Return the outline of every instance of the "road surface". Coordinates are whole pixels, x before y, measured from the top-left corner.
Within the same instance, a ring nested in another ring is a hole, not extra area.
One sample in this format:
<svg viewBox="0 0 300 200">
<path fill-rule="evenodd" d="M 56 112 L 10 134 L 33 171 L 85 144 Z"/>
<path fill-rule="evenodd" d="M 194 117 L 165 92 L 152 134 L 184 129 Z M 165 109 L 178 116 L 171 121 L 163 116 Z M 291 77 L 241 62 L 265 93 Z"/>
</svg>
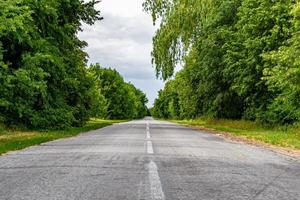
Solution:
<svg viewBox="0 0 300 200">
<path fill-rule="evenodd" d="M 83 134 L 77 137 L 50 142 L 0 157 L 0 199 L 7 200 L 255 200 L 300 200 L 300 161 L 260 148 L 228 141 L 220 137 L 166 122 L 152 120 L 150 117 L 142 120 L 119 124 Z"/>
</svg>

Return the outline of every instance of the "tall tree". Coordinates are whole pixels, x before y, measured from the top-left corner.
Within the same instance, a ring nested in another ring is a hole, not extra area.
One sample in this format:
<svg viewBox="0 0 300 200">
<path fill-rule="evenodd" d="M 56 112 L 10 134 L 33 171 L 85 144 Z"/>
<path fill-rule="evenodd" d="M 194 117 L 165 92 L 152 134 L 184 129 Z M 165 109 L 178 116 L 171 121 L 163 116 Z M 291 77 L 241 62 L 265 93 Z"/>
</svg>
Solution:
<svg viewBox="0 0 300 200">
<path fill-rule="evenodd" d="M 298 76 L 299 67 L 297 58 L 298 46 L 299 3 L 292 0 L 281 0 L 277 1 L 267 0 L 201 0 L 197 1 L 183 0 L 173 0 L 161 1 L 145 0 L 144 8 L 152 15 L 154 23 L 160 21 L 160 26 L 153 39 L 153 64 L 156 68 L 157 75 L 166 80 L 173 79 L 169 83 L 177 83 L 172 92 L 177 95 L 181 118 L 195 118 L 203 115 L 218 118 L 231 118 L 238 119 L 242 118 L 276 124 L 289 124 L 299 120 L 299 104 L 297 100 L 299 96 L 298 87 L 299 83 Z M 174 110 L 167 110 L 166 106 L 170 100 L 169 95 L 170 89 L 168 85 L 160 93 L 153 109 L 158 116 L 169 117 Z M 174 68 L 178 65 L 182 65 L 183 69 L 174 77 Z"/>
<path fill-rule="evenodd" d="M 243 99 L 245 112 L 243 114 L 246 119 L 253 119 L 261 118 L 261 115 L 265 112 L 268 105 L 273 99 L 275 94 L 269 90 L 263 78 L 263 72 L 265 68 L 272 68 L 274 65 L 269 65 L 267 61 L 263 59 L 262 55 L 267 52 L 276 50 L 287 41 L 290 36 L 290 11 L 291 1 L 282 0 L 278 1 L 262 0 L 244 0 L 237 14 L 238 20 L 231 33 L 231 40 L 228 41 L 226 45 L 227 54 L 225 56 L 226 70 L 225 68 L 224 73 L 231 81 L 231 89 L 235 91 Z"/>
<path fill-rule="evenodd" d="M 300 29 L 300 4 L 298 1 L 293 7 L 291 11 L 291 15 L 293 16 L 292 23 L 292 30 L 291 28 L 292 37 L 288 40 L 286 44 L 281 47 L 276 51 L 270 52 L 263 55 L 266 61 L 270 62 L 269 65 L 274 67 L 269 67 L 264 69 L 265 79 L 267 83 L 269 90 L 276 94 L 275 98 L 268 107 L 268 109 L 264 117 L 267 122 L 274 124 L 283 124 L 299 122 L 300 118 L 300 101 L 299 103 L 300 95 L 300 37 L 299 33 Z"/>
<path fill-rule="evenodd" d="M 4 122 L 8 124 L 20 124 L 31 127 L 47 128 L 48 127 L 57 128 L 75 125 L 80 125 L 86 121 L 89 117 L 89 112 L 93 96 L 89 92 L 91 81 L 88 76 L 85 68 L 86 64 L 86 53 L 81 49 L 87 44 L 77 38 L 77 34 L 81 29 L 81 23 L 93 24 L 97 20 L 101 19 L 98 12 L 93 8 L 97 1 L 92 1 L 85 3 L 80 0 L 42 0 L 38 1 L 34 0 L 30 0 L 10 1 L 0 0 L 1 17 L 0 28 L 0 43 L 1 51 L 0 61 L 1 65 L 0 108 L 1 117 Z"/>
</svg>

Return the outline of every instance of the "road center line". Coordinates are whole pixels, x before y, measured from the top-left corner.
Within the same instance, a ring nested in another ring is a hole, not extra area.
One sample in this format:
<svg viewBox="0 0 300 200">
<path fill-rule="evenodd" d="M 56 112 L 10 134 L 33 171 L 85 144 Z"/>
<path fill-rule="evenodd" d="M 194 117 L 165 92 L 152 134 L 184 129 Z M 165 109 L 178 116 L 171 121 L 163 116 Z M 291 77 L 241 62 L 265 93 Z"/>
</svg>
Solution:
<svg viewBox="0 0 300 200">
<path fill-rule="evenodd" d="M 153 146 L 151 141 L 147 141 L 147 152 L 148 154 L 152 154 L 155 152 L 153 150 Z"/>
<path fill-rule="evenodd" d="M 151 136 L 149 130 L 147 130 L 146 137 L 147 139 L 151 139 Z"/>
<path fill-rule="evenodd" d="M 147 140 L 150 140 L 146 142 L 148 143 L 146 145 L 147 149 L 147 153 L 149 154 L 153 154 L 154 153 L 153 148 L 152 142 L 150 141 L 151 137 L 150 133 L 149 122 L 147 122 L 146 127 L 146 136 Z"/>
<path fill-rule="evenodd" d="M 156 164 L 152 159 L 148 165 L 148 174 L 149 178 L 150 186 L 151 199 L 154 200 L 165 200 L 165 196 L 163 192 L 161 183 L 160 178 L 158 173 L 158 169 Z"/>
</svg>

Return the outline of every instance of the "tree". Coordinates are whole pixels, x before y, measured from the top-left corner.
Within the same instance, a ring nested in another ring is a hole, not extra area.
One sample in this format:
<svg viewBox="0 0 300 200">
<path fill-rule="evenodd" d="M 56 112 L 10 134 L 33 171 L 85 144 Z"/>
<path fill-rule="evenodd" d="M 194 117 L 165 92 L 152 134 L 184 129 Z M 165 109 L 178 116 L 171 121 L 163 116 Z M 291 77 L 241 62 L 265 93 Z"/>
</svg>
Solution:
<svg viewBox="0 0 300 200">
<path fill-rule="evenodd" d="M 269 90 L 263 77 L 263 73 L 264 69 L 274 67 L 261 57 L 264 53 L 276 50 L 287 41 L 290 36 L 290 16 L 289 12 L 292 1 L 280 0 L 281 1 L 259 0 L 244 0 L 237 14 L 238 20 L 231 33 L 231 40 L 227 41 L 226 48 L 227 52 L 225 59 L 226 68 L 224 71 L 225 75 L 231 80 L 231 89 L 235 91 L 243 100 L 244 104 L 244 118 L 253 120 L 261 118 L 260 116 L 265 112 L 268 105 L 274 98 L 274 92 Z"/>
<path fill-rule="evenodd" d="M 153 13 L 154 21 L 159 16 L 162 18 L 160 28 L 157 32 L 154 38 L 153 63 L 156 66 L 157 74 L 161 74 L 163 79 L 167 79 L 173 75 L 174 68 L 178 63 L 183 63 L 184 67 L 180 76 L 185 84 L 181 89 L 184 92 L 178 91 L 185 100 L 181 101 L 189 104 L 189 106 L 182 104 L 182 116 L 187 117 L 196 117 L 202 115 L 209 115 L 215 117 L 238 118 L 242 115 L 240 109 L 242 103 L 236 93 L 230 89 L 230 80 L 223 74 L 224 66 L 223 62 L 226 51 L 223 47 L 226 43 L 229 37 L 228 33 L 232 28 L 236 22 L 235 17 L 240 4 L 240 0 L 232 1 L 209 1 L 205 0 L 199 1 L 188 1 L 184 0 L 178 1 L 173 1 L 160 6 L 160 0 L 156 3 L 150 0 L 145 2 L 146 9 Z M 236 109 L 232 109 L 232 103 L 235 104 Z M 187 97 L 192 95 L 192 98 Z M 233 103 L 232 100 L 237 101 Z"/>
<path fill-rule="evenodd" d="M 106 106 L 106 110 L 104 116 L 105 118 L 114 119 L 131 119 L 140 118 L 144 117 L 147 113 L 147 109 L 146 105 L 147 101 L 146 95 L 142 92 L 134 87 L 131 83 L 126 83 L 123 78 L 116 70 L 108 68 L 103 68 L 99 64 L 93 65 L 88 69 L 93 76 L 96 82 L 99 93 L 105 98 Z"/>
<path fill-rule="evenodd" d="M 87 44 L 77 38 L 77 33 L 80 29 L 82 22 L 91 24 L 100 19 L 99 12 L 93 8 L 97 1 L 92 1 L 85 3 L 79 0 L 43 0 L 39 1 L 33 0 L 10 1 L 0 0 L 0 7 L 1 11 L 0 16 L 0 46 L 1 50 L 0 63 L 1 70 L 0 79 L 0 111 L 2 120 L 7 124 L 15 124 L 29 127 L 48 128 L 59 128 L 82 125 L 89 117 L 93 97 L 89 90 L 91 82 L 86 70 L 86 54 L 81 49 Z"/>
<path fill-rule="evenodd" d="M 300 118 L 300 104 L 299 100 L 300 96 L 300 54 L 300 39 L 299 34 L 300 26 L 300 4 L 298 1 L 293 7 L 291 14 L 293 16 L 292 25 L 292 36 L 284 46 L 280 47 L 277 51 L 273 51 L 265 54 L 264 55 L 265 60 L 271 62 L 270 65 L 275 67 L 269 67 L 264 70 L 265 79 L 267 83 L 269 90 L 274 92 L 276 94 L 275 98 L 268 107 L 268 109 L 264 117 L 265 121 L 272 124 L 288 124 L 292 123 L 299 122 Z"/>
<path fill-rule="evenodd" d="M 157 116 L 165 118 L 172 117 L 174 109 L 166 109 L 171 102 L 169 85 L 175 84 L 175 89 L 171 90 L 176 96 L 180 112 L 179 113 L 180 118 L 195 118 L 201 116 L 207 116 L 215 118 L 244 119 L 254 120 L 271 124 L 289 124 L 299 121 L 300 106 L 298 101 L 299 93 L 299 68 L 298 59 L 299 4 L 292 0 L 281 0 L 277 1 L 267 0 L 217 0 L 213 1 L 207 0 L 192 1 L 186 0 L 173 0 L 161 1 L 145 0 L 144 9 L 152 15 L 154 23 L 160 21 L 160 26 L 154 37 L 152 54 L 153 64 L 156 68 L 157 75 L 168 81 L 166 86 L 159 94 L 153 109 Z M 174 76 L 174 68 L 178 65 L 182 65 L 183 69 Z"/>
</svg>

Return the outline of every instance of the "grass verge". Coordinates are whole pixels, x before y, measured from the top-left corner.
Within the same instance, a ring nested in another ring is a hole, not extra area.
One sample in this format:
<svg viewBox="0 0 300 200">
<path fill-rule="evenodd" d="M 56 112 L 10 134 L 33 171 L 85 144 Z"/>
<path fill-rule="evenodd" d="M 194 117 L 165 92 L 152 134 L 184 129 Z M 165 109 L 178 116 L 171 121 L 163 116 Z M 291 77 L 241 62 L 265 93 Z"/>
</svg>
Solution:
<svg viewBox="0 0 300 200">
<path fill-rule="evenodd" d="M 107 126 L 114 124 L 115 123 L 122 122 L 124 121 L 113 120 L 109 120 L 91 119 L 87 124 L 82 127 L 76 127 L 63 130 L 48 130 L 38 131 L 32 130 L 12 129 L 6 128 L 0 125 L 0 155 L 10 151 L 18 150 L 23 149 L 27 147 L 40 144 L 46 142 L 62 138 L 72 137 L 80 134 L 80 133 L 101 128 Z"/>
<path fill-rule="evenodd" d="M 203 119 L 198 119 L 196 120 L 171 120 L 174 122 L 181 124 L 199 128 L 211 130 L 218 131 L 222 134 L 229 134 L 234 137 L 253 141 L 257 141 L 262 142 L 266 144 L 287 148 L 295 150 L 300 150 L 300 128 L 293 128 L 279 127 L 271 128 L 265 127 L 257 123 L 249 121 L 239 120 L 225 120 Z"/>
</svg>

